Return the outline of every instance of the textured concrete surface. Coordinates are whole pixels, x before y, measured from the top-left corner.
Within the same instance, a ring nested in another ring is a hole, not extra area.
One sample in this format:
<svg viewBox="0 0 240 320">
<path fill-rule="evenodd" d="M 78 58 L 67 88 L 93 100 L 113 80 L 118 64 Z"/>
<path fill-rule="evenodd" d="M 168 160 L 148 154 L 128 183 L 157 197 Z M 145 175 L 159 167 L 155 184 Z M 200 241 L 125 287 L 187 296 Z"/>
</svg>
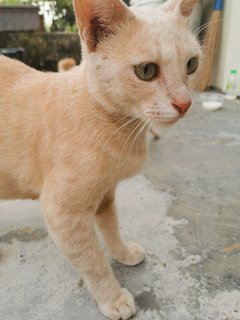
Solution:
<svg viewBox="0 0 240 320">
<path fill-rule="evenodd" d="M 125 267 L 110 259 L 114 271 L 121 284 L 129 289 L 136 298 L 138 310 L 135 320 L 240 320 L 240 121 L 240 102 L 226 103 L 222 110 L 215 112 L 207 112 L 196 104 L 187 117 L 169 129 L 161 130 L 161 140 L 149 142 L 149 158 L 144 169 L 140 175 L 120 185 L 118 191 L 118 205 L 122 231 L 125 237 L 139 242 L 145 247 L 148 253 L 146 262 L 137 267 Z M 55 247 L 44 226 L 38 202 L 30 201 L 0 202 L 0 320 L 104 320 L 79 275 L 74 272 Z"/>
</svg>

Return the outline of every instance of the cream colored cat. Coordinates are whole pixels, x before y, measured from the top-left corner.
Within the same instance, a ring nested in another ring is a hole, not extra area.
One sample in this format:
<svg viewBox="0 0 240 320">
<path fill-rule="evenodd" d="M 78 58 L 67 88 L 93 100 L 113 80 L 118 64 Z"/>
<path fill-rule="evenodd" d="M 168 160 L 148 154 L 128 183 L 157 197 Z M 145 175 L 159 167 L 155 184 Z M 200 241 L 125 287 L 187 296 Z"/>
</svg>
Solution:
<svg viewBox="0 0 240 320">
<path fill-rule="evenodd" d="M 125 289 L 121 288 L 100 248 L 95 231 L 95 221 L 102 233 L 112 256 L 121 263 L 128 265 L 138 265 L 145 257 L 144 251 L 138 244 L 126 242 L 120 236 L 114 201 L 114 194 L 118 182 L 135 174 L 142 167 L 146 154 L 146 133 L 153 122 L 162 125 L 169 125 L 178 120 L 191 105 L 190 90 L 195 84 L 197 73 L 198 61 L 201 56 L 200 47 L 188 29 L 188 18 L 191 13 L 196 0 L 170 0 L 158 9 L 129 9 L 119 0 L 75 0 L 74 5 L 81 38 L 84 58 L 81 65 L 66 73 L 42 73 L 32 69 L 19 62 L 0 56 L 0 198 L 10 199 L 40 197 L 46 223 L 51 235 L 70 262 L 82 276 L 96 300 L 102 312 L 111 319 L 129 319 L 136 311 L 133 296 Z"/>
</svg>

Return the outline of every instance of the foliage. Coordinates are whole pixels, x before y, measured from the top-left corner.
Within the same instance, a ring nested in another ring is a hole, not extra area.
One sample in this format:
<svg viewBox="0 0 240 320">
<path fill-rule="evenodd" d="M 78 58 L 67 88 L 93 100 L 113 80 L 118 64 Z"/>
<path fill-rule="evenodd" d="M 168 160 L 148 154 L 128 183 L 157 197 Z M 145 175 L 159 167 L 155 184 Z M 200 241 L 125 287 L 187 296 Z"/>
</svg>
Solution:
<svg viewBox="0 0 240 320">
<path fill-rule="evenodd" d="M 76 31 L 74 11 L 73 12 L 72 0 L 56 0 L 55 3 L 54 10 L 55 8 L 55 14 L 53 19 L 53 23 L 51 29 L 51 31 Z"/>
<path fill-rule="evenodd" d="M 0 4 L 9 5 L 36 5 L 40 7 L 43 14 L 46 11 L 50 11 L 53 21 L 50 30 L 53 31 L 61 31 L 74 32 L 78 30 L 75 24 L 75 18 L 72 4 L 72 0 L 0 0 Z"/>
<path fill-rule="evenodd" d="M 31 5 L 33 1 L 31 0 L 0 0 L 0 4 L 7 5 Z"/>
</svg>

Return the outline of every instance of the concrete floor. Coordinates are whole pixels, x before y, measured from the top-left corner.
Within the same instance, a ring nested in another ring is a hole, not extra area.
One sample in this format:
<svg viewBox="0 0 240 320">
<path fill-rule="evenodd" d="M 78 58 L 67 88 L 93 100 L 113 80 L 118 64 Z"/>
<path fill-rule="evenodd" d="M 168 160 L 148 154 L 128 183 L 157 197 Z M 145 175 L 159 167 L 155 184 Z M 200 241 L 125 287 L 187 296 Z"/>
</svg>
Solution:
<svg viewBox="0 0 240 320">
<path fill-rule="evenodd" d="M 111 261 L 115 273 L 121 284 L 129 289 L 136 298 L 138 312 L 134 319 L 141 320 L 240 320 L 240 314 L 240 102 L 225 104 L 222 110 L 215 112 L 204 111 L 200 106 L 194 106 L 186 118 L 171 128 L 162 130 L 160 141 L 151 141 L 149 158 L 144 169 L 140 175 L 120 185 L 118 192 L 118 203 L 122 232 L 128 238 L 139 242 L 145 247 L 148 253 L 146 262 L 137 267 L 126 267 Z M 104 319 L 80 278 L 71 268 L 56 248 L 47 233 L 41 216 L 38 202 L 30 201 L 16 201 L 12 202 L 0 202 L 0 320 L 99 320 Z"/>
</svg>

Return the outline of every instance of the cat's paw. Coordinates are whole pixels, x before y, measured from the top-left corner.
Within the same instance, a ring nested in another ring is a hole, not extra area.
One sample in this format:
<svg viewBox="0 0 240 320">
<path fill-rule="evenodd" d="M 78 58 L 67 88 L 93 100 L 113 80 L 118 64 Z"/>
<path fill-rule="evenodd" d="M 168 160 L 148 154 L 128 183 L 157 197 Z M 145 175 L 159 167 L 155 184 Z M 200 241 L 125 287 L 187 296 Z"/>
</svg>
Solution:
<svg viewBox="0 0 240 320">
<path fill-rule="evenodd" d="M 133 297 L 126 289 L 122 288 L 121 288 L 120 292 L 117 298 L 104 304 L 100 304 L 99 307 L 103 314 L 107 317 L 112 320 L 116 320 L 123 319 L 123 320 L 131 318 L 136 312 L 135 302 Z"/>
<path fill-rule="evenodd" d="M 145 258 L 145 252 L 143 248 L 138 244 L 133 242 L 127 242 L 126 245 L 124 252 L 121 253 L 121 256 L 116 257 L 116 260 L 121 263 L 128 266 L 134 266 L 140 264 Z"/>
</svg>

